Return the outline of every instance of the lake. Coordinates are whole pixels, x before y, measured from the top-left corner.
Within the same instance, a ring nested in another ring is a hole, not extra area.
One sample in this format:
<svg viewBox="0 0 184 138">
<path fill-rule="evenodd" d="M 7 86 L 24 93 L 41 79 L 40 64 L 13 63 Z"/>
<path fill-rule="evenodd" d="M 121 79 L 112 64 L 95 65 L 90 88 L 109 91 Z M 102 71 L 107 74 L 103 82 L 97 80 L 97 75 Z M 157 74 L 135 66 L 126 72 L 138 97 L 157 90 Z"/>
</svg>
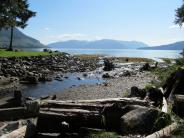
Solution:
<svg viewBox="0 0 184 138">
<path fill-rule="evenodd" d="M 51 48 L 52 50 L 56 50 L 64 52 L 71 54 L 77 55 L 80 54 L 94 54 L 110 56 L 121 57 L 135 57 L 148 58 L 152 59 L 167 58 L 178 58 L 182 56 L 178 53 L 180 53 L 183 51 L 181 50 L 145 50 L 127 49 L 67 49 Z M 33 51 L 41 51 L 44 49 L 30 49 Z"/>
</svg>

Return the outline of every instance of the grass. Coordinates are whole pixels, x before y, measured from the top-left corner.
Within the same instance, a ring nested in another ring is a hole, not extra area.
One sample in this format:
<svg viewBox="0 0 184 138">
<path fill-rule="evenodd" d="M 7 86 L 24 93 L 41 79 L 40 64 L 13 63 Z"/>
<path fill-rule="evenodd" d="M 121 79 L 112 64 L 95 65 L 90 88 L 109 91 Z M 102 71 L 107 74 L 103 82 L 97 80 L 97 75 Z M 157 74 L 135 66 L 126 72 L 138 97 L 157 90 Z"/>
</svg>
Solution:
<svg viewBox="0 0 184 138">
<path fill-rule="evenodd" d="M 102 132 L 100 133 L 92 134 L 88 137 L 91 138 L 118 138 L 119 136 L 119 135 L 113 132 Z"/>
<path fill-rule="evenodd" d="M 45 52 L 35 52 L 21 51 L 16 51 L 18 52 L 12 51 L 7 51 L 3 49 L 0 49 L 0 57 L 15 57 L 30 56 L 44 56 L 51 55 L 51 53 Z"/>
<path fill-rule="evenodd" d="M 158 77 L 161 82 L 160 86 L 161 86 L 165 83 L 169 76 L 177 70 L 179 70 L 177 69 L 181 66 L 175 64 L 171 66 L 169 66 L 166 68 L 158 68 L 152 71 L 157 77 L 158 75 Z"/>
</svg>

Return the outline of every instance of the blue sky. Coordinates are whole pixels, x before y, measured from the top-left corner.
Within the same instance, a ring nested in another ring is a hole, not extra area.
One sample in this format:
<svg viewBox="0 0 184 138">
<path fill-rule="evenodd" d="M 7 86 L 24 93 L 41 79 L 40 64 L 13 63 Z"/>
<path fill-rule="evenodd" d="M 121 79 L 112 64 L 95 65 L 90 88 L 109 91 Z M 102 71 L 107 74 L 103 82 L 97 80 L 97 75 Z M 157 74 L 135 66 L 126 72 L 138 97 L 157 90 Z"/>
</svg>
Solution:
<svg viewBox="0 0 184 138">
<path fill-rule="evenodd" d="M 181 29 L 173 23 L 175 16 L 175 9 L 182 4 L 182 0 L 29 0 L 30 5 L 30 9 L 31 9 L 37 12 L 37 16 L 31 19 L 28 23 L 29 24 L 27 28 L 23 30 L 23 32 L 39 40 L 43 43 L 46 44 L 58 41 L 63 41 L 72 39 L 83 40 L 110 39 L 124 40 L 133 41 L 131 40 L 141 41 L 153 46 L 163 44 L 184 40 L 184 28 Z"/>
</svg>

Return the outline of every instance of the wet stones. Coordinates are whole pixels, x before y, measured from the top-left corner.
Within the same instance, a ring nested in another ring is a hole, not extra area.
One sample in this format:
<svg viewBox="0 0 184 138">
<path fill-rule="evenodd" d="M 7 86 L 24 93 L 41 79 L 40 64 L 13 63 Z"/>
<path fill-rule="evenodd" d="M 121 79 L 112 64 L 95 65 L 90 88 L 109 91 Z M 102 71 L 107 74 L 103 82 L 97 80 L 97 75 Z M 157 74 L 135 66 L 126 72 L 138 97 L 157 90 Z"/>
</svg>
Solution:
<svg viewBox="0 0 184 138">
<path fill-rule="evenodd" d="M 69 54 L 63 53 L 59 53 L 55 55 L 46 56 L 26 57 L 18 57 L 8 58 L 0 57 L 0 75 L 5 76 L 14 76 L 20 78 L 23 83 L 37 84 L 40 81 L 44 82 L 45 81 L 50 80 L 50 76 L 57 72 L 65 73 L 70 72 L 80 72 L 91 71 L 95 69 L 101 65 L 98 64 L 98 60 L 88 59 L 80 59 L 76 57 L 68 55 Z"/>
</svg>

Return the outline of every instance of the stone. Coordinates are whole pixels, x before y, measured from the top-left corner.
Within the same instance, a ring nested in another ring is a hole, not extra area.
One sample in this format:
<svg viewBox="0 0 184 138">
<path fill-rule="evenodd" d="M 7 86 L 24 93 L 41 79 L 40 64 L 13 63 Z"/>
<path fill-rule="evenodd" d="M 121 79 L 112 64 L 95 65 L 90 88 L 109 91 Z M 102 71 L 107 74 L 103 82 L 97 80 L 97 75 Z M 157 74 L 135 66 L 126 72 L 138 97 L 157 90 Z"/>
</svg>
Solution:
<svg viewBox="0 0 184 138">
<path fill-rule="evenodd" d="M 104 59 L 104 66 L 103 70 L 106 71 L 110 71 L 114 69 L 114 64 L 107 59 Z"/>
<path fill-rule="evenodd" d="M 106 73 L 102 75 L 102 78 L 110 78 L 110 77 L 109 73 Z"/>
<path fill-rule="evenodd" d="M 157 107 L 162 107 L 163 99 L 164 95 L 160 89 L 154 88 L 152 87 L 147 90 L 147 94 L 146 99 L 148 99 L 153 102 L 153 105 Z"/>
<path fill-rule="evenodd" d="M 122 116 L 120 120 L 121 126 L 121 132 L 123 135 L 132 134 L 147 134 L 151 133 L 155 126 L 154 126 L 157 119 L 158 119 L 160 113 L 162 113 L 158 110 L 153 108 L 142 107 L 131 111 Z"/>
<path fill-rule="evenodd" d="M 140 71 L 150 71 L 151 67 L 150 67 L 149 63 L 145 63 L 140 69 Z"/>
</svg>

